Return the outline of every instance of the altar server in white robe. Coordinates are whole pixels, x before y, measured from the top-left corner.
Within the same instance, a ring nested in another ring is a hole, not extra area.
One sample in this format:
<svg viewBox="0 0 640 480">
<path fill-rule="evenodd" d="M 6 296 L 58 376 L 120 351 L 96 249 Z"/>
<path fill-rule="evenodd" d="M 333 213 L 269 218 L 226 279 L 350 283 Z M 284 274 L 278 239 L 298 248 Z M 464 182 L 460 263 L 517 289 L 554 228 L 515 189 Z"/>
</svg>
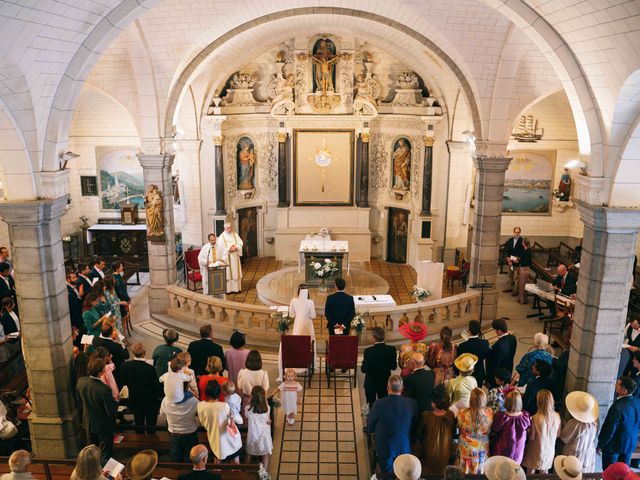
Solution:
<svg viewBox="0 0 640 480">
<path fill-rule="evenodd" d="M 242 269 L 240 259 L 242 252 L 243 242 L 238 234 L 233 231 L 231 223 L 225 223 L 225 230 L 218 239 L 217 251 L 219 255 L 219 259 L 223 261 L 226 265 L 227 293 L 236 293 L 241 291 Z"/>
<path fill-rule="evenodd" d="M 217 255 L 217 251 L 216 244 L 217 238 L 213 232 L 208 235 L 208 242 L 202 247 L 198 256 L 198 261 L 202 278 L 203 294 L 209 294 L 208 269 L 210 267 L 216 267 L 224 265 L 219 259 L 219 255 Z"/>
<path fill-rule="evenodd" d="M 316 367 L 316 344 L 315 331 L 313 321 L 316 317 L 316 312 L 313 300 L 308 298 L 309 294 L 306 284 L 300 284 L 298 290 L 298 297 L 291 300 L 288 313 L 289 317 L 294 318 L 291 335 L 310 335 L 313 343 L 314 355 L 313 362 L 314 370 Z M 283 374 L 281 350 L 282 347 L 280 346 L 278 361 L 279 375 L 279 380 L 283 378 Z M 307 369 L 298 369 L 297 373 L 302 374 Z"/>
</svg>

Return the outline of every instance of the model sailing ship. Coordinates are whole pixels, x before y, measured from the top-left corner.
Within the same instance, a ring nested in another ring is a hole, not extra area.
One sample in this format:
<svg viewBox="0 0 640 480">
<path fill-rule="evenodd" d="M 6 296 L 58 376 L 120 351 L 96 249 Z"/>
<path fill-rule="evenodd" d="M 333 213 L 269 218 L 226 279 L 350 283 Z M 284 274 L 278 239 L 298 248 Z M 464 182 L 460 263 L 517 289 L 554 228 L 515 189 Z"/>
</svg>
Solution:
<svg viewBox="0 0 640 480">
<path fill-rule="evenodd" d="M 517 128 L 512 132 L 511 136 L 519 142 L 526 142 L 531 143 L 536 142 L 541 139 L 544 134 L 544 127 L 538 131 L 538 120 L 531 115 L 520 116 Z"/>
</svg>

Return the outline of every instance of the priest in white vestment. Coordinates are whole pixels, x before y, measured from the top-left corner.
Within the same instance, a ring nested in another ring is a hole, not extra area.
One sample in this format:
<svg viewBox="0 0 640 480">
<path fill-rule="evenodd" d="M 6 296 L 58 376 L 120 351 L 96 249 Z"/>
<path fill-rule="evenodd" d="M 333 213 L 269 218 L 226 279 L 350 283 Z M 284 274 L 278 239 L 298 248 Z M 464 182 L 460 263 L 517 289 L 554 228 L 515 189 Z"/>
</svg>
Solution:
<svg viewBox="0 0 640 480">
<path fill-rule="evenodd" d="M 217 238 L 213 232 L 208 235 L 208 242 L 202 247 L 198 256 L 198 261 L 202 278 L 203 294 L 207 295 L 210 294 L 209 287 L 208 268 L 221 266 L 224 264 L 219 260 L 219 256 L 217 253 L 216 242 Z"/>
<path fill-rule="evenodd" d="M 226 265 L 227 293 L 236 293 L 241 291 L 242 269 L 240 259 L 242 252 L 243 242 L 238 234 L 233 231 L 231 223 L 225 223 L 225 230 L 218 239 L 217 246 L 217 250 L 219 257 Z"/>
</svg>

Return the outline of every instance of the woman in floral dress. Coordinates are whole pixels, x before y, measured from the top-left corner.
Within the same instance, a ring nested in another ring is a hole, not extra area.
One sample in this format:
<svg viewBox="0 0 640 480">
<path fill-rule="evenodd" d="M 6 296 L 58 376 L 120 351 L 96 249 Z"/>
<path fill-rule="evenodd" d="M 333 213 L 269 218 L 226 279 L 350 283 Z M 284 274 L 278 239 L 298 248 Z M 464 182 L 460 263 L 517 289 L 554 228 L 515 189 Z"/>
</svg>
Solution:
<svg viewBox="0 0 640 480">
<path fill-rule="evenodd" d="M 106 275 L 104 279 L 105 290 L 104 293 L 106 300 L 111 312 L 112 317 L 115 317 L 115 325 L 119 333 L 124 336 L 121 311 L 120 306 L 126 303 L 120 300 L 117 295 L 115 289 L 115 278 L 111 275 Z"/>
<path fill-rule="evenodd" d="M 462 469 L 465 474 L 484 474 L 484 465 L 489 455 L 489 434 L 493 420 L 493 413 L 491 409 L 486 406 L 487 402 L 487 397 L 483 390 L 476 388 L 470 393 L 470 407 L 462 410 L 458 413 L 457 421 L 460 432 L 460 436 L 456 456 L 456 466 Z"/>
</svg>

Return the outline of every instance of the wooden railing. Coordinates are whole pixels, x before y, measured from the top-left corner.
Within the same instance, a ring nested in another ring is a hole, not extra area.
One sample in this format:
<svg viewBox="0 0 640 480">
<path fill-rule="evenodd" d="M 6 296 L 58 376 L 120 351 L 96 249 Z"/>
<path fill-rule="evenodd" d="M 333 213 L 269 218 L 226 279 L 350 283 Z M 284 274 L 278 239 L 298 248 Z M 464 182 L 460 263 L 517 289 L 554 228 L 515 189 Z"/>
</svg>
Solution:
<svg viewBox="0 0 640 480">
<path fill-rule="evenodd" d="M 218 338 L 226 340 L 234 329 L 239 329 L 250 335 L 259 342 L 259 338 L 264 340 L 265 345 L 273 345 L 280 335 L 275 328 L 275 322 L 270 315 L 274 312 L 268 306 L 254 305 L 217 299 L 182 288 L 176 285 L 166 287 L 169 297 L 169 315 L 192 325 L 196 328 L 206 323 L 213 323 L 215 333 Z M 369 334 L 370 329 L 375 326 L 381 326 L 388 331 L 387 340 L 393 342 L 405 339 L 398 334 L 398 329 L 402 324 L 413 321 L 419 321 L 436 326 L 436 330 L 430 329 L 430 333 L 437 333 L 438 326 L 446 324 L 454 329 L 466 327 L 469 320 L 478 317 L 479 292 L 471 291 L 441 299 L 386 308 L 361 309 L 367 313 L 367 327 L 365 337 Z M 326 321 L 320 317 L 320 330 L 316 329 L 316 335 L 326 335 Z"/>
</svg>

